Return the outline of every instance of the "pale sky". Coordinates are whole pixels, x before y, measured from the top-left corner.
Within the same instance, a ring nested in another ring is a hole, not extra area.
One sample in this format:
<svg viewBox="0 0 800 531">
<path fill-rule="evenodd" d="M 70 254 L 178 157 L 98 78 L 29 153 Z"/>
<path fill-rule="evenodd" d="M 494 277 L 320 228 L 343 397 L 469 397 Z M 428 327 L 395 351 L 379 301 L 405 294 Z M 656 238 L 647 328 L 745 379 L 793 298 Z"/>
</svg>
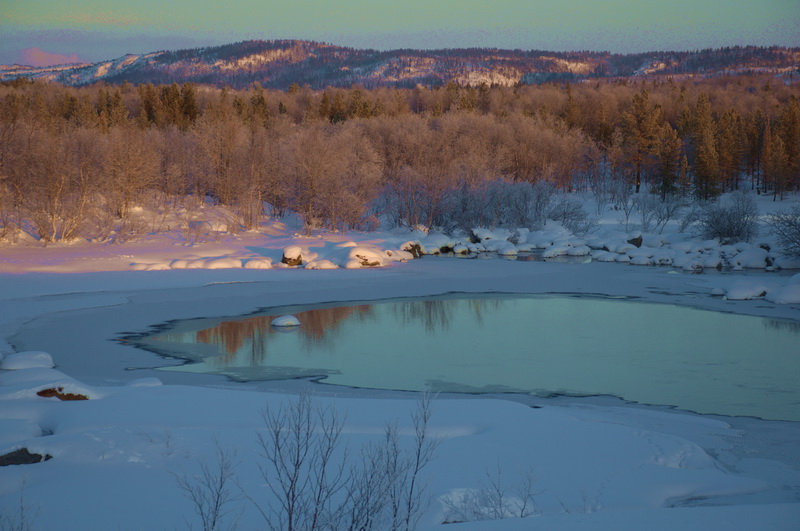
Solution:
<svg viewBox="0 0 800 531">
<path fill-rule="evenodd" d="M 387 2 L 360 0 L 143 0 L 122 2 L 114 0 L 0 0 L 0 63 L 40 63 L 82 60 L 93 62 L 135 53 L 215 45 L 249 39 L 308 39 L 346 46 L 377 49 L 487 47 L 554 50 L 605 50 L 622 53 L 662 50 L 686 50 L 750 44 L 758 45 L 800 46 L 800 0 L 410 0 Z"/>
</svg>

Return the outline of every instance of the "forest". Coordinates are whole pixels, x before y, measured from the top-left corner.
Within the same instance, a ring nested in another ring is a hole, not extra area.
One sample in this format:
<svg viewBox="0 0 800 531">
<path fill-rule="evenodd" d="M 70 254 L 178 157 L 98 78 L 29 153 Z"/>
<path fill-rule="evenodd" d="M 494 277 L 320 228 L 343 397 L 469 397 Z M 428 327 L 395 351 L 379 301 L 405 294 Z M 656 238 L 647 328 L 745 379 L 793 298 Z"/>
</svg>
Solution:
<svg viewBox="0 0 800 531">
<path fill-rule="evenodd" d="M 286 90 L 263 89 L 258 83 L 245 90 L 219 89 L 201 85 L 101 84 L 78 88 L 21 79 L 0 84 L 0 238 L 10 239 L 23 228 L 45 242 L 82 238 L 104 241 L 112 230 L 133 236 L 142 230 L 131 213 L 144 204 L 160 212 L 191 211 L 200 203 L 224 205 L 231 213 L 227 231 L 254 230 L 265 216 L 279 217 L 290 211 L 299 214 L 308 230 L 373 230 L 382 222 L 408 227 L 537 226 L 545 221 L 536 203 L 576 192 L 592 193 L 600 205 L 623 207 L 634 197 L 646 196 L 659 203 L 711 201 L 726 191 L 748 190 L 781 200 L 786 193 L 800 190 L 800 103 L 797 85 L 768 74 L 701 79 L 613 80 L 535 85 L 463 87 L 452 83 L 440 88 L 331 88 L 319 90 L 293 85 Z"/>
</svg>

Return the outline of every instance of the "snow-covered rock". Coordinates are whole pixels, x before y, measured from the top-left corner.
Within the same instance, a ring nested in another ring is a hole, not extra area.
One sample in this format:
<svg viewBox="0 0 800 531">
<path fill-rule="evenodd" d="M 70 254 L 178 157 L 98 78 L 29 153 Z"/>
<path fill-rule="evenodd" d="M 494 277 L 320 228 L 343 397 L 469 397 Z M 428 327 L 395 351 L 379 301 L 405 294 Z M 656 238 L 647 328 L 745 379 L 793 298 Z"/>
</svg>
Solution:
<svg viewBox="0 0 800 531">
<path fill-rule="evenodd" d="M 321 259 L 310 262 L 304 266 L 305 269 L 314 270 L 339 269 L 339 266 L 329 260 L 325 259 Z"/>
<path fill-rule="evenodd" d="M 729 300 L 748 300 L 762 297 L 767 294 L 768 290 L 767 286 L 763 283 L 757 280 L 737 280 L 732 283 L 726 293 L 726 298 Z"/>
<path fill-rule="evenodd" d="M 303 260 L 302 252 L 302 248 L 298 246 L 289 246 L 284 249 L 282 257 L 281 262 L 289 266 L 297 266 L 302 264 Z"/>
<path fill-rule="evenodd" d="M 585 256 L 590 254 L 591 250 L 587 245 L 581 245 L 577 246 L 571 247 L 567 250 L 567 256 Z"/>
<path fill-rule="evenodd" d="M 775 258 L 773 263 L 777 268 L 790 270 L 800 269 L 800 258 L 796 257 L 779 256 Z"/>
<path fill-rule="evenodd" d="M 750 247 L 750 248 L 741 252 L 730 260 L 732 265 L 747 268 L 762 269 L 767 266 L 767 262 L 768 252 L 764 249 L 757 247 Z"/>
<path fill-rule="evenodd" d="M 459 242 L 452 237 L 441 233 L 430 233 L 419 242 L 421 249 L 424 254 L 438 254 L 441 252 L 447 252 L 452 250 Z"/>
<path fill-rule="evenodd" d="M 517 246 L 506 240 L 494 239 L 487 239 L 482 242 L 485 249 L 490 252 L 496 252 L 500 255 L 509 256 L 516 255 L 518 252 Z"/>
<path fill-rule="evenodd" d="M 550 247 L 546 248 L 542 254 L 543 258 L 554 258 L 554 257 L 566 255 L 570 248 L 568 245 L 551 245 Z"/>
</svg>

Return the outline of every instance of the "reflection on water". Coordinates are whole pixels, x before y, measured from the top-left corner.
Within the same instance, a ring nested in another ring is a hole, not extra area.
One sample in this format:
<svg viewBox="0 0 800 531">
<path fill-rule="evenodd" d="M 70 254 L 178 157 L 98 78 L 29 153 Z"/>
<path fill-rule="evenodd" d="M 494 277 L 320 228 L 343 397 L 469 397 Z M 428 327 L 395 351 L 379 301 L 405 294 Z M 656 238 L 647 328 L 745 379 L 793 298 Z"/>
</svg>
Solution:
<svg viewBox="0 0 800 531">
<path fill-rule="evenodd" d="M 361 321 L 369 317 L 372 308 L 368 305 L 359 305 L 310 310 L 294 314 L 304 326 L 300 328 L 274 328 L 270 326 L 271 321 L 280 315 L 261 315 L 234 321 L 224 321 L 214 326 L 196 331 L 193 342 L 217 345 L 220 351 L 225 353 L 226 362 L 243 353 L 249 353 L 249 362 L 254 363 L 263 363 L 266 359 L 270 337 L 275 334 L 288 333 L 298 333 L 308 343 L 324 343 L 333 340 L 331 332 L 343 321 L 350 318 Z M 176 336 L 166 334 L 162 336 L 164 341 L 183 341 L 184 335 Z"/>
<path fill-rule="evenodd" d="M 256 380 L 319 377 L 338 385 L 387 389 L 426 389 L 459 392 L 522 392 L 542 394 L 609 394 L 644 403 L 669 405 L 700 412 L 800 421 L 800 386 L 799 323 L 699 310 L 676 306 L 587 297 L 551 296 L 511 297 L 486 296 L 467 299 L 450 297 L 309 308 L 282 308 L 242 318 L 177 322 L 166 331 L 136 341 L 142 347 L 188 360 L 185 365 L 163 369 L 223 374 L 237 380 Z M 289 333 L 270 327 L 272 319 L 288 312 L 298 317 L 302 325 Z"/>
</svg>

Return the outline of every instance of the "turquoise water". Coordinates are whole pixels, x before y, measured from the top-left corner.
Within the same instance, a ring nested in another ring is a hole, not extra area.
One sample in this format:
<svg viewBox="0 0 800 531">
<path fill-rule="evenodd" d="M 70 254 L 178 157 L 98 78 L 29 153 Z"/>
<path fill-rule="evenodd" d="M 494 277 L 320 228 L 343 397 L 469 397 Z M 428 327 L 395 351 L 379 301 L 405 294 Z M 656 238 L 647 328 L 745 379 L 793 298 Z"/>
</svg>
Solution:
<svg viewBox="0 0 800 531">
<path fill-rule="evenodd" d="M 612 395 L 635 402 L 672 406 L 701 413 L 754 416 L 769 419 L 800 421 L 800 323 L 693 309 L 685 307 L 596 297 L 544 296 L 519 297 L 485 296 L 470 299 L 453 297 L 305 308 L 282 308 L 250 316 L 226 319 L 184 321 L 138 341 L 139 346 L 187 360 L 186 364 L 161 370 L 223 374 L 238 381 L 320 377 L 332 384 L 364 388 L 461 392 L 518 392 L 539 394 Z M 285 332 L 270 327 L 272 318 L 289 313 L 296 315 L 303 325 Z"/>
</svg>

